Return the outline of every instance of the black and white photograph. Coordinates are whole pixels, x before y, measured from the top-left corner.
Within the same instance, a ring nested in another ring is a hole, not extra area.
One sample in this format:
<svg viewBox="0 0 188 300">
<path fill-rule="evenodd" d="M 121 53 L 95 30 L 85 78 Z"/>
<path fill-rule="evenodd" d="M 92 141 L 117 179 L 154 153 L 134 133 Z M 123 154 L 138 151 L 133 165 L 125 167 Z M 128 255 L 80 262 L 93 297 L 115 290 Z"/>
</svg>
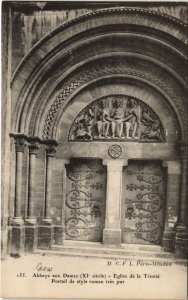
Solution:
<svg viewBox="0 0 188 300">
<path fill-rule="evenodd" d="M 1 298 L 44 299 L 141 299 L 187 300 L 188 211 L 188 2 L 173 1 L 12 1 L 6 0 L 1 2 L 1 209 Z"/>
</svg>

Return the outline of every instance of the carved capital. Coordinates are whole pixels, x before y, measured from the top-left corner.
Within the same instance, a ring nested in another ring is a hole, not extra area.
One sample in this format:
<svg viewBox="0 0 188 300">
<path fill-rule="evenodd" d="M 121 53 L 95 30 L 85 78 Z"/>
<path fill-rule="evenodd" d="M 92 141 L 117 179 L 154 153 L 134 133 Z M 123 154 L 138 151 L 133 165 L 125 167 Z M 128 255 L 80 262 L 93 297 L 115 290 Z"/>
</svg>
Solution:
<svg viewBox="0 0 188 300">
<path fill-rule="evenodd" d="M 55 156 L 58 144 L 55 140 L 47 140 L 45 143 L 45 148 L 47 157 L 48 156 L 53 156 L 51 157 Z"/>
<path fill-rule="evenodd" d="M 10 136 L 14 138 L 15 148 L 16 152 L 24 152 L 25 147 L 27 144 L 27 137 L 23 134 L 10 134 Z"/>
<path fill-rule="evenodd" d="M 29 153 L 31 154 L 35 154 L 36 155 L 38 151 L 39 147 L 40 139 L 36 137 L 30 137 L 28 138 L 29 146 L 28 144 L 29 149 Z"/>
</svg>

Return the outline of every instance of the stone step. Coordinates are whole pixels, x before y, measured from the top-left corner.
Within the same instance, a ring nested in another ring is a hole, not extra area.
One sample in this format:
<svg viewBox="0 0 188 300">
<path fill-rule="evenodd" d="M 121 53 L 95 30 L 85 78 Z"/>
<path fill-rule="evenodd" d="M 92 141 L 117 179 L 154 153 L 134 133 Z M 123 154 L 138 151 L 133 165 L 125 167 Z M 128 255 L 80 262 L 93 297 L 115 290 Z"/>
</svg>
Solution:
<svg viewBox="0 0 188 300">
<path fill-rule="evenodd" d="M 149 257 L 147 256 L 155 257 L 172 258 L 174 257 L 173 253 L 164 252 L 159 249 L 154 251 L 149 250 L 130 249 L 126 249 L 122 247 L 112 247 L 108 246 L 90 247 L 77 246 L 77 247 L 63 245 L 61 246 L 56 245 L 58 246 L 52 246 L 52 250 L 57 251 L 61 251 L 62 253 L 67 252 L 71 254 L 76 253 L 81 253 L 86 255 L 95 254 L 100 254 L 104 255 L 106 254 L 115 255 L 119 255 L 123 257 L 128 256 L 140 256 Z"/>
<path fill-rule="evenodd" d="M 109 250 L 108 252 L 99 250 L 101 251 L 100 252 L 96 251 L 91 251 L 91 248 L 88 250 L 83 251 L 79 249 L 65 249 L 67 248 L 60 246 L 62 247 L 57 247 L 50 250 L 36 249 L 34 252 L 34 254 L 48 255 L 52 256 L 56 255 L 72 257 L 98 258 L 107 259 L 126 260 L 124 259 L 133 260 L 151 261 L 164 262 L 169 262 L 173 263 L 187 266 L 187 261 L 182 259 L 176 259 L 172 253 L 163 252 L 159 253 L 149 251 L 145 251 L 129 252 L 125 251 L 122 253 Z"/>
<path fill-rule="evenodd" d="M 68 240 L 64 241 L 63 247 L 68 247 L 72 248 L 79 247 L 89 248 L 90 247 L 95 248 L 99 248 L 122 249 L 131 250 L 135 250 L 154 251 L 161 251 L 161 249 L 162 249 L 160 245 L 152 245 L 146 244 L 148 245 L 134 244 L 123 244 L 123 243 L 120 245 L 106 245 L 102 244 L 99 242 L 78 241 L 71 240 Z M 52 247 L 56 247 L 56 245 L 55 245 Z M 59 245 L 58 246 L 59 248 Z"/>
</svg>

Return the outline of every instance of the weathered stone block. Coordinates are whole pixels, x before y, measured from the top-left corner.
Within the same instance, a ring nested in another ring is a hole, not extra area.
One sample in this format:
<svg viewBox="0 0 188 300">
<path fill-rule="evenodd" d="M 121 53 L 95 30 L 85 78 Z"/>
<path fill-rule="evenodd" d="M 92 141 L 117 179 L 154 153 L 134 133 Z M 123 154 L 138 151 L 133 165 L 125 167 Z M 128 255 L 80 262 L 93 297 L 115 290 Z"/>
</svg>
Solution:
<svg viewBox="0 0 188 300">
<path fill-rule="evenodd" d="M 25 252 L 32 252 L 36 249 L 37 245 L 38 229 L 36 226 L 26 226 L 25 229 Z"/>
<path fill-rule="evenodd" d="M 40 249 L 50 249 L 52 245 L 53 241 L 53 236 L 54 228 L 50 225 L 45 225 L 43 226 L 39 226 L 38 229 L 38 240 L 37 247 Z"/>
<path fill-rule="evenodd" d="M 121 230 L 119 229 L 104 229 L 103 232 L 103 244 L 116 245 L 120 245 L 121 243 Z"/>
<path fill-rule="evenodd" d="M 24 244 L 25 234 L 25 230 L 23 226 L 12 226 L 11 237 L 11 243 L 10 254 L 20 254 L 24 252 Z"/>
<path fill-rule="evenodd" d="M 172 231 L 168 230 L 170 231 L 165 231 L 163 236 L 162 243 L 162 247 L 165 252 L 174 252 L 175 242 L 175 231 L 171 230 Z"/>
<path fill-rule="evenodd" d="M 56 227 L 55 225 L 54 230 L 54 244 L 58 245 L 62 245 L 63 244 L 64 234 L 64 228 L 61 226 Z"/>
</svg>

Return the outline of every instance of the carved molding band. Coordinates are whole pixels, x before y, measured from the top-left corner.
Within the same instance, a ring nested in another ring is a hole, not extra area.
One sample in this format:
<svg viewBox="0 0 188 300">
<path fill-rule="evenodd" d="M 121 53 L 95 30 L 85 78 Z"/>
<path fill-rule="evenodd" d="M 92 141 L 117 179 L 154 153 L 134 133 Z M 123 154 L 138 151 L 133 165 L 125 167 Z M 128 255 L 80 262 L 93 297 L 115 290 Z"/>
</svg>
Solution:
<svg viewBox="0 0 188 300">
<path fill-rule="evenodd" d="M 45 120 L 43 131 L 43 138 L 47 139 L 50 137 L 54 120 L 62 103 L 77 89 L 84 84 L 102 76 L 113 75 L 118 74 L 134 76 L 141 78 L 156 85 L 166 93 L 174 103 L 182 119 L 182 123 L 184 124 L 184 128 L 185 136 L 187 133 L 187 113 L 184 102 L 185 97 L 183 89 L 178 85 L 176 80 L 169 76 L 169 73 L 163 69 L 160 69 L 155 65 L 145 61 L 140 64 L 136 58 L 134 63 L 127 58 L 126 61 L 122 58 L 117 58 L 113 61 L 108 62 L 108 59 L 103 59 L 103 62 L 95 62 L 94 64 L 90 64 L 82 69 L 76 74 L 72 76 L 61 91 L 56 97 L 51 107 Z"/>
<path fill-rule="evenodd" d="M 69 137 L 70 141 L 107 140 L 129 141 L 150 142 L 165 142 L 165 134 L 163 126 L 159 118 L 153 110 L 145 103 L 133 97 L 125 95 L 113 95 L 105 97 L 93 102 L 81 111 L 76 118 L 73 123 L 70 130 Z"/>
</svg>

